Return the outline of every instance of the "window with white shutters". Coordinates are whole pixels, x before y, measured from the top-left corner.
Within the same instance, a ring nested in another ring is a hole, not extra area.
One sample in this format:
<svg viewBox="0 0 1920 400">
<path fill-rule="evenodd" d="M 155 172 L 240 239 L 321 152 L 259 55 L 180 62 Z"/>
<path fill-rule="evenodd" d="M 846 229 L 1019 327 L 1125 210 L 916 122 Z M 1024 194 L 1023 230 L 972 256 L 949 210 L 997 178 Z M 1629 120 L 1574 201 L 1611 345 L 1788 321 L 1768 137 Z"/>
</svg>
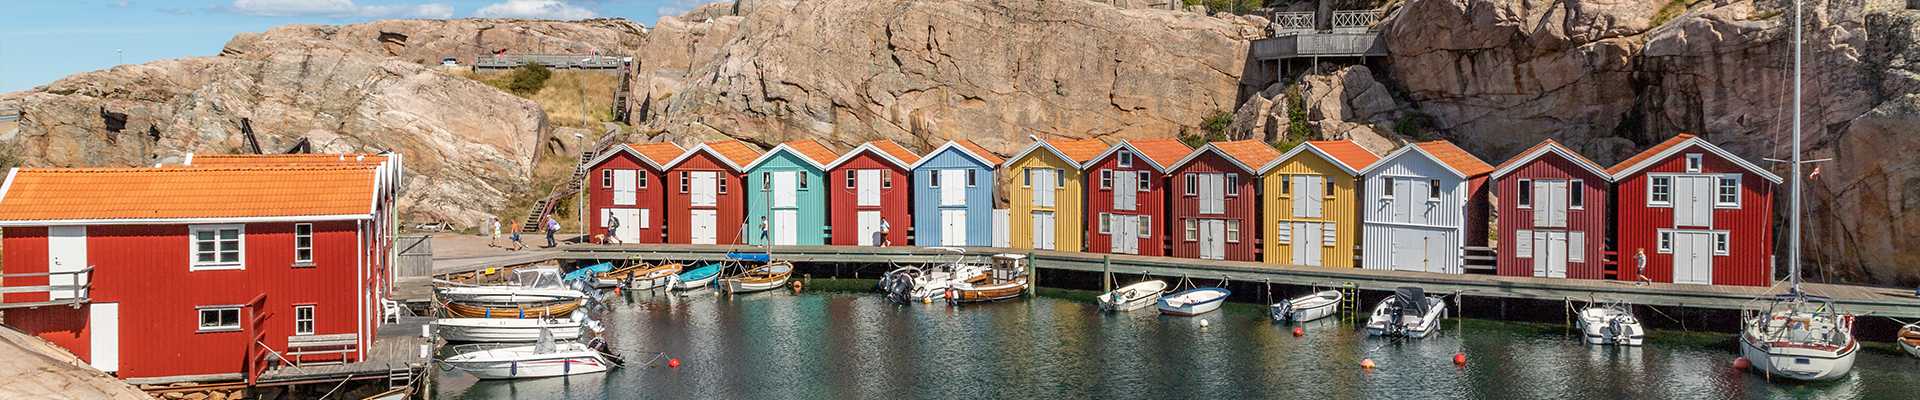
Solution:
<svg viewBox="0 0 1920 400">
<path fill-rule="evenodd" d="M 1282 221 L 1276 225 L 1275 232 L 1275 241 L 1280 244 L 1291 244 L 1292 234 L 1292 224 Z"/>
<path fill-rule="evenodd" d="M 1146 171 L 1137 171 L 1137 191 L 1144 192 L 1150 191 L 1151 174 Z"/>
<path fill-rule="evenodd" d="M 1328 223 L 1326 224 L 1321 224 L 1322 227 L 1321 232 L 1322 235 L 1321 240 L 1322 247 L 1334 247 L 1337 236 L 1337 229 L 1335 224 Z"/>
<path fill-rule="evenodd" d="M 1585 232 L 1575 231 L 1568 233 L 1568 238 L 1567 243 L 1568 249 L 1568 253 L 1567 257 L 1569 261 L 1576 262 L 1585 262 Z"/>
<path fill-rule="evenodd" d="M 1529 258 L 1533 257 L 1532 252 L 1532 247 L 1533 243 L 1532 232 L 1528 230 L 1517 230 L 1513 239 L 1513 244 L 1517 258 Z"/>
</svg>

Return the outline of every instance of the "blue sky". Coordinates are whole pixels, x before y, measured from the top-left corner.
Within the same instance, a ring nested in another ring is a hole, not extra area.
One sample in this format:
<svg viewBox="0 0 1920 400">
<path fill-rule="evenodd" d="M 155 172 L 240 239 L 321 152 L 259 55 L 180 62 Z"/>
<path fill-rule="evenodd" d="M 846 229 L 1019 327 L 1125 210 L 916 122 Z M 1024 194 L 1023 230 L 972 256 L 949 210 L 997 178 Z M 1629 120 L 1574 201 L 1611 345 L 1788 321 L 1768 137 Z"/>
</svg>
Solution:
<svg viewBox="0 0 1920 400">
<path fill-rule="evenodd" d="M 263 31 L 274 26 L 299 23 L 342 24 L 389 18 L 459 18 L 483 16 L 573 19 L 588 17 L 623 17 L 651 26 L 660 15 L 676 15 L 705 1 L 691 0 L 201 0 L 10 0 L 0 15 L 0 93 L 29 89 L 75 73 L 109 68 L 119 63 L 134 64 L 163 59 L 215 55 L 235 33 Z"/>
</svg>

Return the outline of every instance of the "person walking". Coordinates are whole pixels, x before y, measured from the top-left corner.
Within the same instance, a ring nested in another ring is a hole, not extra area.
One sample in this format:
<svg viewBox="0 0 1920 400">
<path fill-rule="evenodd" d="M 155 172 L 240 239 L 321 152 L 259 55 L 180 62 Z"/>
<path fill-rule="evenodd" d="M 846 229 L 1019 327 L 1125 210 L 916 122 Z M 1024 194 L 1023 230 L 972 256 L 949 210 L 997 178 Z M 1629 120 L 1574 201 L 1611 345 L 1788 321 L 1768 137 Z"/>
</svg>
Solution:
<svg viewBox="0 0 1920 400">
<path fill-rule="evenodd" d="M 560 223 L 550 215 L 546 219 L 546 232 L 547 248 L 557 247 L 555 236 L 560 229 Z"/>
<path fill-rule="evenodd" d="M 490 236 L 489 247 L 499 247 L 498 243 L 497 243 L 501 235 L 501 231 L 500 222 L 497 216 L 490 216 L 488 218 L 487 223 L 489 227 Z"/>
<path fill-rule="evenodd" d="M 519 230 L 515 230 L 510 233 L 511 248 L 508 248 L 512 251 L 518 251 L 523 250 L 525 246 Z"/>
<path fill-rule="evenodd" d="M 876 236 L 872 242 L 873 243 L 878 246 L 890 246 L 890 224 L 886 219 L 882 218 L 880 221 L 879 228 L 875 233 Z"/>
<path fill-rule="evenodd" d="M 1638 248 L 1634 258 L 1636 267 L 1635 272 L 1638 276 L 1635 283 L 1636 286 L 1645 286 L 1649 281 L 1645 275 L 1647 266 L 1648 258 L 1643 248 Z"/>
<path fill-rule="evenodd" d="M 616 216 L 609 216 L 606 222 L 606 238 L 603 242 L 610 243 L 624 243 L 617 237 L 617 232 L 621 222 Z"/>
</svg>

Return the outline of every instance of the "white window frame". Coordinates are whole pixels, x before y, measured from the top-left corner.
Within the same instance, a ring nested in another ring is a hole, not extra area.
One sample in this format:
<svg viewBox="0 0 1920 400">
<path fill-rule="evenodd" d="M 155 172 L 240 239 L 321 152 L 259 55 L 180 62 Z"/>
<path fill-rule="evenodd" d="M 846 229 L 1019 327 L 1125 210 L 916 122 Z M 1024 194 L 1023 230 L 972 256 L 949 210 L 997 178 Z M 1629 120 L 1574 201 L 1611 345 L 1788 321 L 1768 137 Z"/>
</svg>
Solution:
<svg viewBox="0 0 1920 400">
<path fill-rule="evenodd" d="M 1584 193 L 1585 185 L 1583 180 L 1578 179 L 1568 180 L 1568 208 L 1571 210 L 1584 210 Z"/>
<path fill-rule="evenodd" d="M 1649 207 L 1672 207 L 1673 189 L 1673 180 L 1672 176 L 1666 175 L 1648 175 L 1647 199 L 1646 200 Z M 1658 189 L 1664 188 L 1664 200 L 1659 199 L 1657 195 L 1662 194 Z"/>
<path fill-rule="evenodd" d="M 1742 206 L 1741 192 L 1743 184 L 1742 178 L 1738 175 L 1723 175 L 1715 178 L 1715 189 L 1714 208 L 1737 209 Z M 1722 201 L 1722 190 L 1727 188 L 1724 184 L 1728 180 L 1732 181 L 1731 189 L 1733 201 L 1729 202 Z"/>
<path fill-rule="evenodd" d="M 1228 243 L 1240 243 L 1241 229 L 1240 220 L 1234 219 L 1229 219 L 1225 221 L 1226 241 Z"/>
<path fill-rule="evenodd" d="M 679 193 L 685 194 L 690 192 L 690 172 L 686 171 L 679 171 Z"/>
<path fill-rule="evenodd" d="M 1103 190 L 1108 190 L 1112 189 L 1114 176 L 1114 170 L 1102 170 L 1100 177 L 1100 188 Z"/>
<path fill-rule="evenodd" d="M 299 336 L 314 335 L 316 332 L 315 312 L 316 305 L 311 304 L 294 305 L 294 335 Z M 306 316 L 302 318 L 301 313 L 304 309 Z M 301 329 L 304 323 L 305 329 Z"/>
<path fill-rule="evenodd" d="M 1429 193 L 1428 202 L 1439 202 L 1442 198 L 1442 193 L 1440 187 L 1440 180 L 1436 179 L 1429 179 Z"/>
<path fill-rule="evenodd" d="M 1196 191 L 1197 179 L 1195 174 L 1187 173 L 1189 174 L 1183 174 L 1184 186 L 1183 196 L 1191 197 L 1196 195 Z"/>
<path fill-rule="evenodd" d="M 613 177 L 614 173 L 613 169 L 603 169 L 601 178 L 602 188 L 611 188 L 613 183 Z"/>
<path fill-rule="evenodd" d="M 1532 179 L 1519 179 L 1517 183 L 1518 186 L 1515 195 L 1515 199 L 1517 204 L 1517 208 L 1522 209 L 1532 209 Z"/>
<path fill-rule="evenodd" d="M 635 170 L 636 174 L 636 190 L 643 190 L 648 188 L 649 182 L 648 174 L 643 170 Z"/>
<path fill-rule="evenodd" d="M 188 238 L 190 271 L 231 270 L 244 270 L 246 262 L 246 232 L 244 224 L 214 224 L 212 225 L 190 225 Z M 235 261 L 227 262 L 218 261 L 219 253 L 223 253 L 218 242 L 224 241 L 218 238 L 219 232 L 230 229 L 237 231 L 236 248 L 234 249 L 238 254 Z M 215 235 L 215 261 L 203 262 L 198 260 L 200 253 L 198 249 L 199 241 L 198 234 L 204 231 L 213 231 Z"/>
<path fill-rule="evenodd" d="M 715 173 L 716 185 L 716 195 L 723 195 L 728 194 L 728 182 L 727 173 L 717 172 Z"/>
<path fill-rule="evenodd" d="M 1116 154 L 1118 167 L 1129 168 L 1133 167 L 1133 154 L 1126 151 L 1121 151 Z"/>
<path fill-rule="evenodd" d="M 1699 153 L 1691 153 L 1685 155 L 1685 171 L 1691 173 L 1697 173 L 1702 171 L 1704 162 L 1703 159 L 1703 155 Z"/>
<path fill-rule="evenodd" d="M 1714 241 L 1714 250 L 1713 254 L 1717 256 L 1726 256 L 1730 254 L 1730 249 L 1731 245 L 1730 238 L 1730 233 L 1726 231 L 1717 231 L 1712 233 Z"/>
<path fill-rule="evenodd" d="M 1097 224 L 1098 233 L 1103 234 L 1110 234 L 1111 232 L 1109 223 L 1112 215 L 1109 213 L 1099 213 Z"/>
<path fill-rule="evenodd" d="M 1150 191 L 1151 183 L 1151 174 L 1147 171 L 1137 171 L 1137 181 L 1136 190 L 1139 192 L 1146 192 Z"/>
<path fill-rule="evenodd" d="M 1280 177 L 1280 190 L 1279 197 L 1285 198 L 1286 197 L 1290 197 L 1291 191 L 1291 187 L 1292 175 L 1288 174 L 1282 174 Z"/>
<path fill-rule="evenodd" d="M 810 175 L 801 171 L 792 171 L 796 176 L 797 186 L 797 190 L 810 190 Z"/>
<path fill-rule="evenodd" d="M 928 181 L 929 182 L 928 186 L 931 188 L 937 188 L 941 186 L 941 182 L 939 170 L 927 170 L 929 176 Z"/>
<path fill-rule="evenodd" d="M 242 306 L 238 305 L 220 305 L 216 306 L 196 306 L 196 333 L 237 332 L 242 330 L 241 312 Z M 230 325 L 225 324 L 212 326 L 206 325 L 208 312 L 215 313 L 216 320 L 222 319 L 217 313 L 232 311 L 233 319 Z"/>
<path fill-rule="evenodd" d="M 1238 182 L 1239 174 L 1235 173 L 1227 173 L 1224 178 L 1225 192 L 1225 197 L 1237 197 L 1239 194 Z"/>
<path fill-rule="evenodd" d="M 1662 254 L 1673 254 L 1674 250 L 1673 246 L 1675 238 L 1675 232 L 1671 230 L 1662 229 L 1657 231 L 1656 246 L 1657 253 Z"/>
<path fill-rule="evenodd" d="M 1322 178 L 1325 186 L 1323 194 L 1323 198 L 1328 199 L 1333 199 L 1336 197 L 1335 192 L 1337 186 L 1335 181 L 1332 177 L 1324 176 Z"/>
<path fill-rule="evenodd" d="M 1383 188 L 1381 198 L 1382 200 L 1393 200 L 1395 196 L 1395 177 L 1382 177 Z"/>
<path fill-rule="evenodd" d="M 881 180 L 881 189 L 891 189 L 893 186 L 892 171 L 881 169 L 875 169 L 880 172 Z"/>
<path fill-rule="evenodd" d="M 765 192 L 770 192 L 773 179 L 770 171 L 762 171 L 762 187 L 760 191 Z"/>
<path fill-rule="evenodd" d="M 854 169 L 849 169 L 845 171 L 845 189 L 857 189 L 857 175 L 860 170 Z"/>
<path fill-rule="evenodd" d="M 1189 242 L 1197 242 L 1197 236 L 1198 228 L 1197 221 L 1190 219 L 1183 219 L 1184 231 L 1184 241 Z"/>
<path fill-rule="evenodd" d="M 1055 179 L 1055 189 L 1062 189 L 1066 188 L 1066 181 L 1064 173 L 1065 169 L 1056 168 L 1052 168 L 1052 173 Z"/>
<path fill-rule="evenodd" d="M 293 230 L 293 256 L 294 266 L 310 266 L 314 265 L 314 232 L 312 223 L 295 223 Z M 300 242 L 304 235 L 307 243 L 303 248 Z M 303 260 L 301 256 L 301 250 L 306 250 L 306 256 Z M 304 226 L 306 233 L 302 235 L 301 230 Z"/>
</svg>

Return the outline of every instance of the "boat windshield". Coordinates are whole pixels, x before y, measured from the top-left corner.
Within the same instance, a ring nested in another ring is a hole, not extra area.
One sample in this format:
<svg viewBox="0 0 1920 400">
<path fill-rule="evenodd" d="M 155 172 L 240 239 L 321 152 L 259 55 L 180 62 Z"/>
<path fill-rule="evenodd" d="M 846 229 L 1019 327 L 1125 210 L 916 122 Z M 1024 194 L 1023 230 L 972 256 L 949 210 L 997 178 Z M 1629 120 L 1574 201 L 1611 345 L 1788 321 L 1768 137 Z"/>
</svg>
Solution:
<svg viewBox="0 0 1920 400">
<path fill-rule="evenodd" d="M 535 269 L 523 269 L 514 271 L 512 282 L 515 285 L 527 288 L 566 288 L 557 269 L 547 268 L 537 268 Z"/>
</svg>

